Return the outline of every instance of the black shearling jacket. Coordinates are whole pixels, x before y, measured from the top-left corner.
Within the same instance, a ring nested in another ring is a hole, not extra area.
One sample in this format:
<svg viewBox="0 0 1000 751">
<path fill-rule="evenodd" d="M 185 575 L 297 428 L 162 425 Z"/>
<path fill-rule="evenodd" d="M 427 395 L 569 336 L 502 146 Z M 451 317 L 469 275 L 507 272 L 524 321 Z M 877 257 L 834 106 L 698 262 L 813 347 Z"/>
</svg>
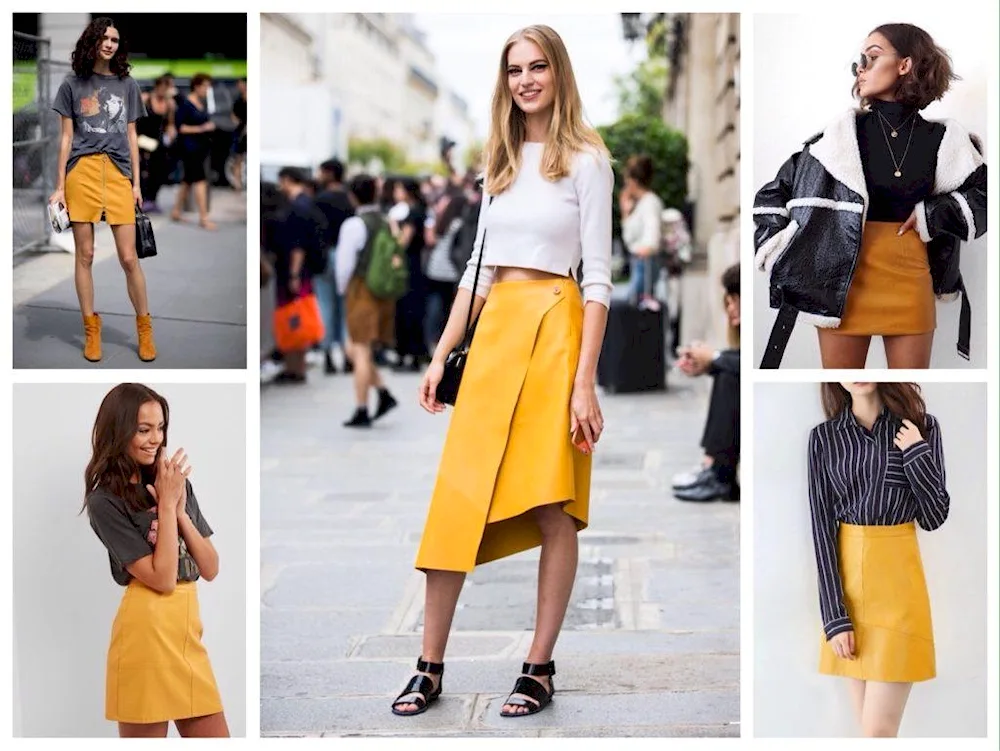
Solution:
<svg viewBox="0 0 1000 751">
<path fill-rule="evenodd" d="M 776 177 L 757 192 L 753 208 L 755 257 L 757 268 L 770 273 L 770 307 L 780 309 L 761 367 L 778 368 L 796 316 L 821 327 L 838 328 L 858 257 L 869 202 L 856 131 L 857 110 L 852 109 L 840 116 L 782 165 Z M 960 241 L 971 241 L 985 233 L 987 209 L 986 168 L 977 139 L 956 121 L 947 120 L 937 157 L 933 194 L 916 205 L 917 233 L 927 245 L 934 292 L 941 299 L 963 298 L 957 351 L 968 360 L 971 312 L 959 267 Z"/>
</svg>

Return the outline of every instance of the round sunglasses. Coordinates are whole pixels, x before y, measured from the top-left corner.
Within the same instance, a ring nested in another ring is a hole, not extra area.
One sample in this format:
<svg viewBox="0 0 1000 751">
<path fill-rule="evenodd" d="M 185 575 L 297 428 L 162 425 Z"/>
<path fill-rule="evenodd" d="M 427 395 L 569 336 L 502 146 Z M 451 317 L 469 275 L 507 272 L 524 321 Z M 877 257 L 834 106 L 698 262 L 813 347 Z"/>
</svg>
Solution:
<svg viewBox="0 0 1000 751">
<path fill-rule="evenodd" d="M 872 58 L 867 56 L 865 53 L 861 53 L 859 60 L 853 63 L 851 67 L 852 75 L 856 78 L 859 72 L 862 72 L 866 70 L 878 60 L 884 57 L 890 56 L 897 57 L 896 53 L 885 52 Z"/>
</svg>

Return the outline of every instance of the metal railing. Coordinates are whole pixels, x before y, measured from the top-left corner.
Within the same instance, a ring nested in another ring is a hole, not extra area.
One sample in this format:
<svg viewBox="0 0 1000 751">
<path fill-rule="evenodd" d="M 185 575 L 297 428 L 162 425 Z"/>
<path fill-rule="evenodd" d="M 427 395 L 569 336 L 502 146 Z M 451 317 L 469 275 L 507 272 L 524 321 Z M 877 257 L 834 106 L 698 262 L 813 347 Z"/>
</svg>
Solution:
<svg viewBox="0 0 1000 751">
<path fill-rule="evenodd" d="M 12 133 L 13 159 L 12 164 L 13 182 L 12 199 L 13 253 L 18 253 L 47 246 L 51 232 L 47 212 L 47 201 L 55 186 L 55 170 L 58 153 L 59 117 L 52 109 L 53 98 L 58 84 L 70 69 L 69 63 L 50 60 L 50 40 L 14 31 L 13 36 L 13 122 Z"/>
</svg>

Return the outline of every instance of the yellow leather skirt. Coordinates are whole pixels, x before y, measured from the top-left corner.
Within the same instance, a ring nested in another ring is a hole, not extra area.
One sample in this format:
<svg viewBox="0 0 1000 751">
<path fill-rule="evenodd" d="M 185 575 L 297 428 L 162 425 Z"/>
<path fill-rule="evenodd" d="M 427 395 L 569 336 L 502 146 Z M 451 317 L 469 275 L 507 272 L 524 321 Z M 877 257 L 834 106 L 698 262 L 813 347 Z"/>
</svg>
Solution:
<svg viewBox="0 0 1000 751">
<path fill-rule="evenodd" d="M 80 158 L 69 171 L 66 176 L 65 193 L 66 207 L 72 222 L 91 223 L 105 221 L 110 225 L 129 225 L 135 223 L 135 206 L 132 183 L 105 153 L 87 155 Z"/>
<path fill-rule="evenodd" d="M 848 293 L 840 326 L 828 331 L 846 335 L 879 335 L 883 336 L 923 334 L 933 332 L 936 326 L 936 302 L 926 246 L 915 231 L 909 231 L 900 236 L 896 235 L 900 222 L 865 222 L 859 255 Z"/>
<path fill-rule="evenodd" d="M 494 282 L 480 316 L 442 454 L 437 479 L 415 565 L 420 570 L 470 571 L 478 564 L 502 558 L 541 545 L 541 535 L 531 510 L 542 505 L 561 503 L 581 531 L 588 523 L 591 457 L 581 453 L 571 444 L 569 405 L 580 352 L 584 306 L 576 282 L 567 279 Z"/>
<path fill-rule="evenodd" d="M 201 641 L 202 631 L 196 584 L 192 582 L 178 582 L 175 591 L 163 595 L 133 579 L 126 588 L 114 621 L 107 659 L 106 690 L 106 718 L 111 721 L 146 724 L 215 714 L 222 711 L 222 704 L 207 652 Z"/>
<path fill-rule="evenodd" d="M 855 660 L 847 660 L 837 657 L 823 636 L 819 671 L 825 674 L 882 682 L 917 682 L 934 678 L 936 673 L 931 611 L 914 522 L 906 524 L 886 526 L 862 526 L 841 524 L 839 528 L 839 561 L 846 606 L 855 631 Z"/>
</svg>

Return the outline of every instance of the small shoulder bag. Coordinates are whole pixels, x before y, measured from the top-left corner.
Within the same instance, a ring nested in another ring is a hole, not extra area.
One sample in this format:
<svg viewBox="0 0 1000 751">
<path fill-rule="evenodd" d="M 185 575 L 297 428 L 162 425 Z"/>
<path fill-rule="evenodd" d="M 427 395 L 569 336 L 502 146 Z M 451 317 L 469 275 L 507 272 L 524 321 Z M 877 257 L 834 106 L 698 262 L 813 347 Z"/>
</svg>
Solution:
<svg viewBox="0 0 1000 751">
<path fill-rule="evenodd" d="M 456 401 L 468 354 L 471 345 L 472 313 L 480 271 L 485 250 L 486 229 L 484 228 L 468 311 L 465 333 L 461 342 L 449 354 L 444 364 L 443 375 L 436 389 L 436 398 L 438 402 L 454 406 Z M 492 195 L 488 202 L 492 203 Z"/>
</svg>

